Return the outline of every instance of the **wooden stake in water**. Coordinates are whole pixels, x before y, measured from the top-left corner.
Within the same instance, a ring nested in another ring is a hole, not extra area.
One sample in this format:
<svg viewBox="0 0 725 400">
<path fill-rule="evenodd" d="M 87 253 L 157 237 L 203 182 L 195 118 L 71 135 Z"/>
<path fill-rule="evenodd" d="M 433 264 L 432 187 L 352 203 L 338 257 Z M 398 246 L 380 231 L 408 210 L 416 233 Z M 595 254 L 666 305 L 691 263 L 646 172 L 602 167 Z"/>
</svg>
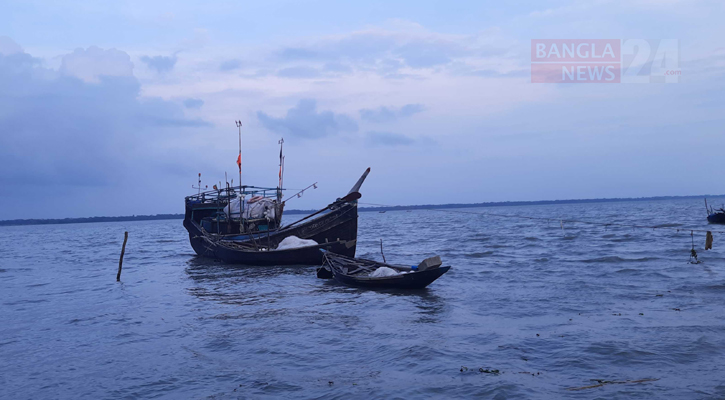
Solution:
<svg viewBox="0 0 725 400">
<path fill-rule="evenodd" d="M 117 277 L 117 281 L 120 281 L 120 277 L 121 275 L 123 258 L 125 253 L 125 249 L 128 237 L 128 232 L 126 231 L 124 235 L 124 239 L 123 243 L 122 250 L 120 257 L 118 270 Z"/>
<path fill-rule="evenodd" d="M 383 241 L 381 238 L 380 243 L 381 253 L 383 260 L 384 263 L 386 263 L 386 261 L 383 250 Z"/>
</svg>

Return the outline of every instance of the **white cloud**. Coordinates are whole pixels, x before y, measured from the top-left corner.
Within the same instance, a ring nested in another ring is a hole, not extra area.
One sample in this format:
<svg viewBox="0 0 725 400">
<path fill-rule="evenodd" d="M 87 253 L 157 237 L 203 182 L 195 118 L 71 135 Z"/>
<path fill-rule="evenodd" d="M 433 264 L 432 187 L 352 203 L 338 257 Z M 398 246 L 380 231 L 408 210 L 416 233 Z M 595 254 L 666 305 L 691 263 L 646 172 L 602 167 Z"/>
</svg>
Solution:
<svg viewBox="0 0 725 400">
<path fill-rule="evenodd" d="M 73 52 L 62 57 L 60 71 L 63 75 L 73 76 L 88 82 L 98 83 L 101 76 L 129 77 L 133 76 L 133 70 L 134 66 L 128 54 L 122 51 L 114 49 L 104 50 L 95 46 L 92 46 L 86 49 L 78 48 Z"/>
</svg>

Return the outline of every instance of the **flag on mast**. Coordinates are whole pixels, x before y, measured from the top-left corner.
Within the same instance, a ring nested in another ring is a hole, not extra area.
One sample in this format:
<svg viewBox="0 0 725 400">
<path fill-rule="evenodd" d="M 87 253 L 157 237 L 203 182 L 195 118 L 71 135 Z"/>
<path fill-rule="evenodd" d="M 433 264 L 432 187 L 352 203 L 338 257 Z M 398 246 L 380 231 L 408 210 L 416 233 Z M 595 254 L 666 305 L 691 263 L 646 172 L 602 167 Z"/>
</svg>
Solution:
<svg viewBox="0 0 725 400">
<path fill-rule="evenodd" d="M 237 162 L 239 168 L 240 174 L 241 172 L 241 152 L 238 157 Z"/>
</svg>

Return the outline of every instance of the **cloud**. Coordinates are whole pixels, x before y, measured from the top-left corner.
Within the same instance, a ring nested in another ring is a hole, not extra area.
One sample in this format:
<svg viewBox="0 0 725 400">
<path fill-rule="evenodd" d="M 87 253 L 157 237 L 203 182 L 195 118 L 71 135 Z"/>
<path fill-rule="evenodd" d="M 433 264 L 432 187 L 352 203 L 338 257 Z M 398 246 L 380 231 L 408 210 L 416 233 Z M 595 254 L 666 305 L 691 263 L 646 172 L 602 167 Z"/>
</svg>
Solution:
<svg viewBox="0 0 725 400">
<path fill-rule="evenodd" d="M 112 65 L 109 60 L 128 60 L 128 55 L 121 51 L 90 48 L 85 50 L 79 49 L 64 57 L 60 71 L 42 68 L 38 60 L 25 53 L 0 56 L 0 131 L 0 185 L 0 198 L 7 192 L 2 188 L 33 186 L 73 188 L 114 185 L 119 178 L 132 173 L 147 173 L 154 163 L 167 162 L 161 160 L 165 156 L 152 153 L 177 146 L 178 138 L 188 133 L 187 129 L 210 126 L 206 121 L 185 119 L 181 106 L 161 99 L 141 97 L 139 81 L 122 68 Z M 74 74 L 80 74 L 83 78 L 94 77 L 95 83 L 78 78 Z"/>
<path fill-rule="evenodd" d="M 269 130 L 278 134 L 287 135 L 310 139 L 320 138 L 347 132 L 356 132 L 358 127 L 354 120 L 343 114 L 336 114 L 331 111 L 322 111 L 318 112 L 316 109 L 316 101 L 311 99 L 304 99 L 299 101 L 296 107 L 289 109 L 285 117 L 279 118 L 272 117 L 261 111 L 257 111 L 257 116 L 261 123 Z"/>
<path fill-rule="evenodd" d="M 349 73 L 353 71 L 351 67 L 347 65 L 341 63 L 335 62 L 330 62 L 325 64 L 324 64 L 323 68 L 325 71 L 341 73 Z"/>
<path fill-rule="evenodd" d="M 227 60 L 221 63 L 219 67 L 219 71 L 225 72 L 234 70 L 238 69 L 242 67 L 242 63 L 241 60 L 235 59 L 230 59 L 232 60 Z"/>
<path fill-rule="evenodd" d="M 324 56 L 311 49 L 301 48 L 289 47 L 285 48 L 278 52 L 278 57 L 283 60 L 312 60 L 317 59 Z"/>
<path fill-rule="evenodd" d="M 506 72 L 490 69 L 483 69 L 479 70 L 474 70 L 468 71 L 463 74 L 474 76 L 485 77 L 502 77 L 521 78 L 525 77 L 527 78 L 531 76 L 531 69 L 522 69 L 514 70 Z"/>
<path fill-rule="evenodd" d="M 14 54 L 21 53 L 23 52 L 23 48 L 13 41 L 10 37 L 6 36 L 0 36 L 0 54 L 5 55 L 10 55 Z"/>
<path fill-rule="evenodd" d="M 308 43 L 285 47 L 273 53 L 271 61 L 279 63 L 316 63 L 320 66 L 341 65 L 355 65 L 357 69 L 362 69 L 376 72 L 381 75 L 395 78 L 403 75 L 401 70 L 409 70 L 413 71 L 445 67 L 455 62 L 465 62 L 478 59 L 499 59 L 511 52 L 512 48 L 510 41 L 496 40 L 494 33 L 488 32 L 472 35 L 452 35 L 427 31 L 416 24 L 405 24 L 396 29 L 372 28 L 343 35 L 324 37 Z"/>
<path fill-rule="evenodd" d="M 379 123 L 391 122 L 400 118 L 404 118 L 423 111 L 424 107 L 420 104 L 407 104 L 400 108 L 388 107 L 382 106 L 376 109 L 363 109 L 359 110 L 362 119 L 370 122 Z"/>
<path fill-rule="evenodd" d="M 155 70 L 160 73 L 170 72 L 174 67 L 177 61 L 176 53 L 171 56 L 153 56 L 155 57 L 143 56 L 141 57 L 141 61 L 145 63 L 148 67 Z"/>
<path fill-rule="evenodd" d="M 405 146 L 413 144 L 415 140 L 407 136 L 398 133 L 386 132 L 371 131 L 366 133 L 366 141 L 370 144 L 376 146 Z"/>
<path fill-rule="evenodd" d="M 314 68 L 301 66 L 299 67 L 294 67 L 286 68 L 282 69 L 277 72 L 277 76 L 281 77 L 290 78 L 316 78 L 320 76 L 320 74 L 318 70 Z"/>
<path fill-rule="evenodd" d="M 185 100 L 184 101 L 183 103 L 186 108 L 193 109 L 199 109 L 203 106 L 204 102 L 204 101 L 200 99 L 190 98 Z"/>
<path fill-rule="evenodd" d="M 114 49 L 104 50 L 96 46 L 92 46 L 86 49 L 78 48 L 72 53 L 63 56 L 60 69 L 61 73 L 69 76 L 73 76 L 88 82 L 99 82 L 100 76 L 123 76 L 128 77 L 133 76 L 133 70 L 134 66 L 128 54 L 122 51 Z"/>
</svg>

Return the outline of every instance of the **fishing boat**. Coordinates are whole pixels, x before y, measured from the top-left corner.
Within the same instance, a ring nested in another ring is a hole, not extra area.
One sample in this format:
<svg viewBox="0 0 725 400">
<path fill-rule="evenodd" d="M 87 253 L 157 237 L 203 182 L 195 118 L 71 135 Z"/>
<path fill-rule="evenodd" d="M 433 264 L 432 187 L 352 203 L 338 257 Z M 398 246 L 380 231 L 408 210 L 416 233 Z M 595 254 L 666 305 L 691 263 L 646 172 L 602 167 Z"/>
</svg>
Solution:
<svg viewBox="0 0 725 400">
<path fill-rule="evenodd" d="M 423 289 L 450 270 L 451 266 L 443 266 L 439 256 L 426 259 L 417 266 L 410 267 L 393 265 L 375 261 L 345 256 L 327 251 L 323 251 L 323 264 L 317 271 L 318 278 L 325 279 L 333 279 L 340 283 L 356 287 L 390 289 Z"/>
<path fill-rule="evenodd" d="M 707 217 L 707 218 L 710 223 L 725 224 L 725 208 L 719 208 L 721 209 L 713 210 Z"/>
<path fill-rule="evenodd" d="M 355 254 L 357 235 L 357 201 L 361 196 L 359 190 L 370 171 L 369 167 L 346 196 L 337 199 L 324 208 L 286 226 L 282 226 L 282 216 L 286 202 L 295 197 L 301 197 L 306 190 L 317 187 L 316 182 L 283 201 L 284 156 L 283 151 L 284 138 L 280 140 L 279 167 L 279 183 L 276 188 L 242 185 L 242 121 L 235 121 L 239 134 L 239 153 L 237 159 L 239 185 L 235 186 L 227 181 L 225 173 L 225 184 L 213 185 L 213 190 L 208 190 L 208 184 L 202 188 L 200 173 L 198 183 L 197 194 L 185 197 L 185 214 L 183 225 L 188 231 L 191 246 L 199 256 L 209 257 L 232 263 L 258 265 L 319 264 L 321 260 L 320 248 L 351 256 Z M 288 238 L 293 237 L 297 240 L 307 241 L 306 245 L 293 248 L 279 246 Z"/>
<path fill-rule="evenodd" d="M 355 255 L 357 236 L 358 200 L 361 196 L 359 190 L 370 171 L 369 167 L 346 195 L 337 199 L 322 209 L 282 227 L 276 220 L 277 216 L 268 215 L 261 219 L 245 218 L 246 214 L 242 212 L 242 218 L 231 218 L 225 213 L 228 203 L 223 196 L 207 196 L 206 202 L 200 201 L 200 194 L 187 197 L 187 211 L 184 221 L 184 227 L 188 230 L 191 246 L 198 255 L 216 259 L 229 263 L 253 265 L 319 265 L 322 261 L 321 248 L 351 257 Z M 312 240 L 317 244 L 294 249 L 278 250 L 278 246 L 287 238 L 292 236 L 304 240 Z M 249 187 L 244 186 L 231 189 L 245 195 L 250 195 Z M 237 225 L 238 228 L 220 229 L 225 223 L 230 226 Z M 284 201 L 278 208 L 283 209 Z M 277 224 L 274 228 L 270 228 L 273 223 Z"/>
<path fill-rule="evenodd" d="M 713 209 L 712 206 L 708 206 L 706 199 L 705 201 L 707 213 L 707 219 L 709 223 L 725 224 L 725 206 L 718 209 Z"/>
</svg>

